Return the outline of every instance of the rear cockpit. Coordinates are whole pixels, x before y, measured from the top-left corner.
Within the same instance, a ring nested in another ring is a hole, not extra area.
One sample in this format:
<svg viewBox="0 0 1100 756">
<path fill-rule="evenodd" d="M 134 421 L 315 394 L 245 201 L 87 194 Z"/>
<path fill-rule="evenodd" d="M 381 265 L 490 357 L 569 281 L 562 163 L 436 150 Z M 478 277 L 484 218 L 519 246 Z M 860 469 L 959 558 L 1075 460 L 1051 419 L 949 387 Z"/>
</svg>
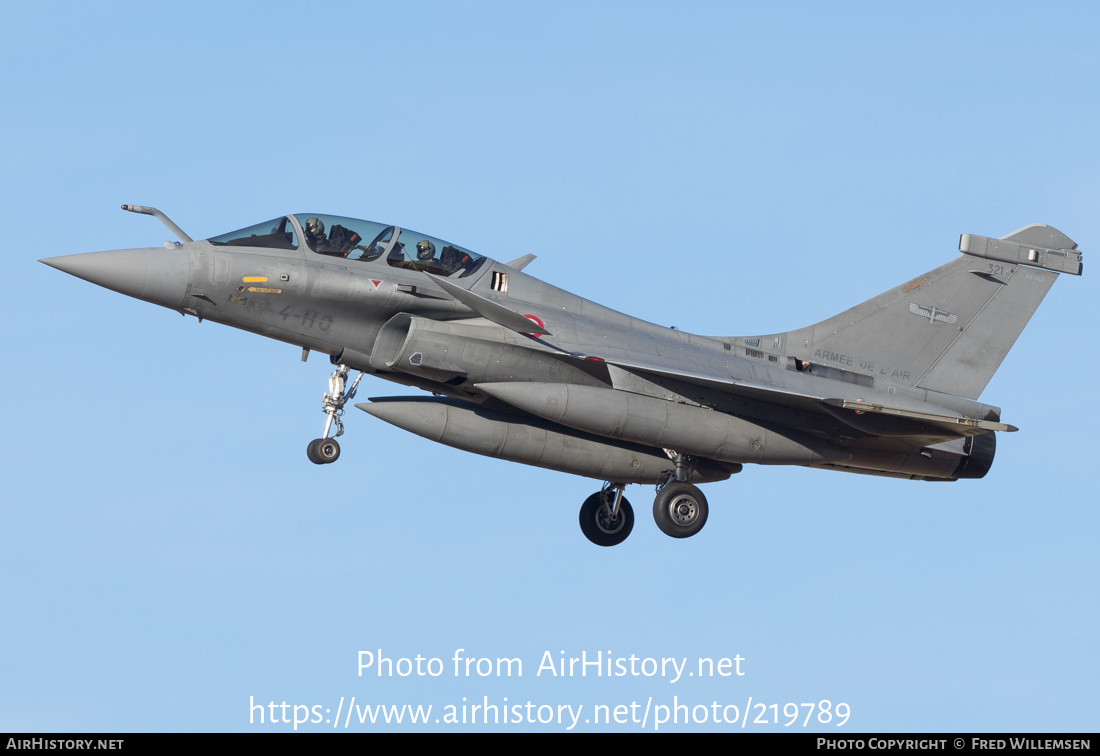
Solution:
<svg viewBox="0 0 1100 756">
<path fill-rule="evenodd" d="M 398 268 L 427 272 L 438 276 L 459 278 L 468 276 L 481 267 L 486 258 L 464 248 L 410 229 L 344 217 L 314 214 L 287 216 L 211 238 L 209 242 L 218 246 L 238 246 L 273 249 L 296 250 L 302 245 L 310 253 L 367 263 L 377 262 Z"/>
</svg>

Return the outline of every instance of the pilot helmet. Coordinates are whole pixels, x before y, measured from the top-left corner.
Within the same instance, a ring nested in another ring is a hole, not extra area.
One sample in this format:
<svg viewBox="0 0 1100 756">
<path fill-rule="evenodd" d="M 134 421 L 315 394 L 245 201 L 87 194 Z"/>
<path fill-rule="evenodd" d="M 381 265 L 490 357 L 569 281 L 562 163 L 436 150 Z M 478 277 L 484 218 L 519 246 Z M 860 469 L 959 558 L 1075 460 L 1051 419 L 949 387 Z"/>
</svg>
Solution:
<svg viewBox="0 0 1100 756">
<path fill-rule="evenodd" d="M 418 260 L 429 260 L 433 258 L 435 253 L 435 248 L 431 241 L 425 240 L 420 240 L 416 246 Z"/>
<path fill-rule="evenodd" d="M 324 237 L 325 228 L 324 224 L 318 218 L 314 217 L 307 220 L 306 225 L 306 231 L 309 236 L 314 237 Z"/>
</svg>

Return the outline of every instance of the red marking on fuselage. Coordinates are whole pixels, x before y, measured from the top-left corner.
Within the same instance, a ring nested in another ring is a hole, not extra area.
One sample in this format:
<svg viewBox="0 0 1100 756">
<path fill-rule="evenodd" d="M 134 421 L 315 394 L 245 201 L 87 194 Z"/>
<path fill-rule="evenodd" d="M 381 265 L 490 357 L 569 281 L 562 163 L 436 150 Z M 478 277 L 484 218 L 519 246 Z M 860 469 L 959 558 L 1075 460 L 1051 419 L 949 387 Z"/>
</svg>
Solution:
<svg viewBox="0 0 1100 756">
<path fill-rule="evenodd" d="M 534 315 L 530 314 L 524 314 L 524 317 L 529 319 L 536 323 L 540 328 L 545 329 L 544 323 L 541 319 Z M 542 334 L 523 333 L 523 335 L 533 338 L 540 338 Z"/>
</svg>

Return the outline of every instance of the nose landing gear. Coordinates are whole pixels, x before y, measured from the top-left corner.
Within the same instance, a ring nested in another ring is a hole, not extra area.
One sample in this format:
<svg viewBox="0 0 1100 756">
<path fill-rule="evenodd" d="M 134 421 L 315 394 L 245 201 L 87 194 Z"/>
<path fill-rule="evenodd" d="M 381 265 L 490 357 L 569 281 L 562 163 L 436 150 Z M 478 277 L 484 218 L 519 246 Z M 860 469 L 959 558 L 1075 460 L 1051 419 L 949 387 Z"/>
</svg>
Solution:
<svg viewBox="0 0 1100 756">
<path fill-rule="evenodd" d="M 311 462 L 320 465 L 336 461 L 340 455 L 340 445 L 335 439 L 343 434 L 344 430 L 341 418 L 345 404 L 355 396 L 358 384 L 363 376 L 361 371 L 350 387 L 345 390 L 346 383 L 350 370 L 348 366 L 340 364 L 329 377 L 329 392 L 323 395 L 323 410 L 328 417 L 322 437 L 311 441 L 307 446 L 307 456 Z M 335 424 L 336 431 L 330 439 L 329 434 Z"/>
</svg>

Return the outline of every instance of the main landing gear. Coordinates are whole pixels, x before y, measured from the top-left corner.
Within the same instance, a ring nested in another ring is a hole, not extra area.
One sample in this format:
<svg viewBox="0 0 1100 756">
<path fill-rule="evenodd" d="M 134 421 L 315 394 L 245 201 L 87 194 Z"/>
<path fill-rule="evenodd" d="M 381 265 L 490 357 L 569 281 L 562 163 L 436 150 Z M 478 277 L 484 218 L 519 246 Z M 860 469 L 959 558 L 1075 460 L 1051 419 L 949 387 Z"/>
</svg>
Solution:
<svg viewBox="0 0 1100 756">
<path fill-rule="evenodd" d="M 669 451 L 669 455 L 675 462 L 675 469 L 667 471 L 658 483 L 653 508 L 654 520 L 661 531 L 674 538 L 686 538 L 694 535 L 702 529 L 708 519 L 708 502 L 701 490 L 688 481 L 694 472 L 695 462 L 690 456 Z M 614 546 L 625 540 L 632 530 L 634 519 L 633 509 L 623 495 L 624 484 L 606 483 L 601 491 L 587 498 L 580 510 L 580 525 L 583 533 L 592 542 L 601 546 Z"/>
<path fill-rule="evenodd" d="M 653 515 L 659 529 L 667 535 L 676 538 L 687 538 L 699 532 L 705 524 L 708 516 L 708 503 L 701 490 L 690 483 L 673 481 L 659 489 L 653 505 Z"/>
<path fill-rule="evenodd" d="M 323 410 L 328 417 L 322 437 L 311 441 L 307 446 L 307 456 L 311 462 L 320 465 L 336 461 L 340 455 L 340 445 L 335 439 L 343 434 L 344 430 L 341 418 L 345 404 L 355 396 L 358 384 L 363 375 L 361 371 L 350 387 L 345 390 L 346 382 L 351 368 L 345 365 L 338 365 L 329 378 L 329 392 L 323 395 Z M 330 439 L 329 435 L 335 424 L 336 431 Z"/>
<path fill-rule="evenodd" d="M 634 522 L 634 514 L 631 505 L 623 495 L 625 485 L 606 483 L 602 490 L 588 497 L 582 505 L 579 517 L 581 530 L 592 543 L 602 546 L 611 546 L 619 544 L 627 538 L 632 530 Z"/>
</svg>

